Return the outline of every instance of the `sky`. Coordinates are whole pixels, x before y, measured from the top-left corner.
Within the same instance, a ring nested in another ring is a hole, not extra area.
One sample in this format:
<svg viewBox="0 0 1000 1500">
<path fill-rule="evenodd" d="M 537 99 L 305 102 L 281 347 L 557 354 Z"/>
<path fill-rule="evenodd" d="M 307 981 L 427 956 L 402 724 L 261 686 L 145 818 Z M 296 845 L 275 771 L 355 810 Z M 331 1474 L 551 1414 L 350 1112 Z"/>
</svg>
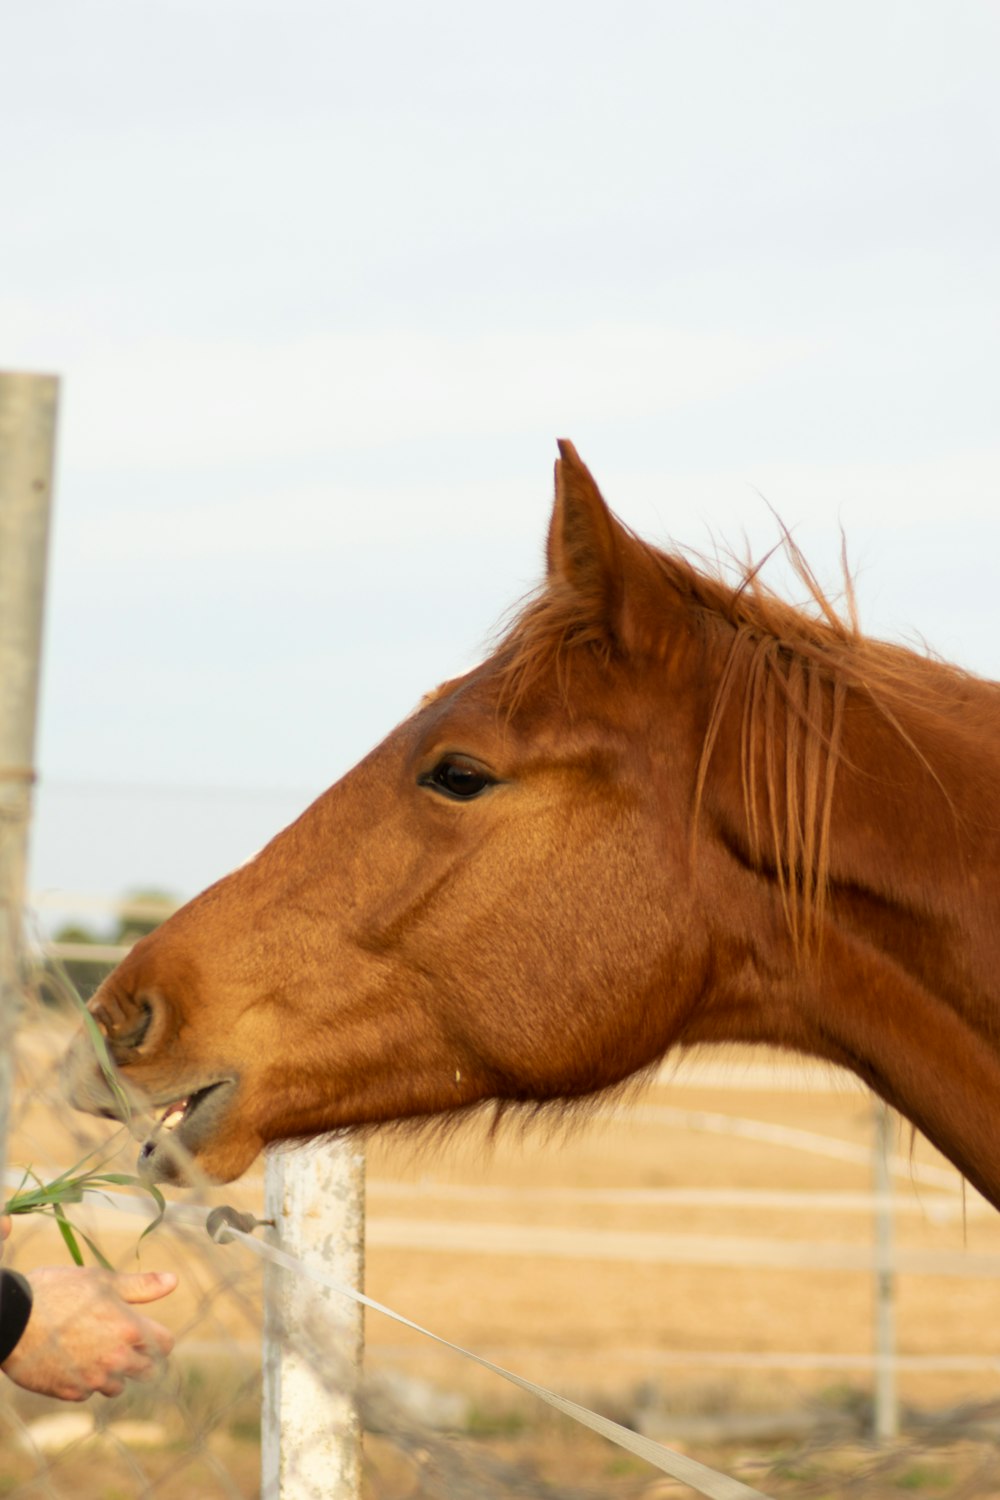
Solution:
<svg viewBox="0 0 1000 1500">
<path fill-rule="evenodd" d="M 153 886 L 188 896 L 244 859 L 349 767 L 437 682 L 474 664 L 505 611 L 539 580 L 557 436 L 571 436 L 616 512 L 652 540 L 695 547 L 769 548 L 779 514 L 834 589 L 843 531 L 870 633 L 919 642 L 977 672 L 1000 678 L 1000 194 L 1000 9 L 989 3 L 618 0 L 618 4 L 351 0 L 52 0 L 6 7 L 0 29 L 0 367 L 56 372 L 63 379 L 30 883 L 51 904 Z"/>
</svg>

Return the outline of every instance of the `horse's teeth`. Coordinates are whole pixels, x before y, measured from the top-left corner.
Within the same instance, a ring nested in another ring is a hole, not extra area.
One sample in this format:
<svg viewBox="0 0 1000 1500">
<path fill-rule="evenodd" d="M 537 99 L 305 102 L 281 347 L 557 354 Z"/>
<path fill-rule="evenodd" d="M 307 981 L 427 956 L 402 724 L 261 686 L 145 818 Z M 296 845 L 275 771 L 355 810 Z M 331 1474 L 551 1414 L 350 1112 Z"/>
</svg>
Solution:
<svg viewBox="0 0 1000 1500">
<path fill-rule="evenodd" d="M 161 1123 L 161 1129 L 167 1131 L 171 1131 L 176 1128 L 184 1116 L 186 1105 L 173 1106 Z"/>
</svg>

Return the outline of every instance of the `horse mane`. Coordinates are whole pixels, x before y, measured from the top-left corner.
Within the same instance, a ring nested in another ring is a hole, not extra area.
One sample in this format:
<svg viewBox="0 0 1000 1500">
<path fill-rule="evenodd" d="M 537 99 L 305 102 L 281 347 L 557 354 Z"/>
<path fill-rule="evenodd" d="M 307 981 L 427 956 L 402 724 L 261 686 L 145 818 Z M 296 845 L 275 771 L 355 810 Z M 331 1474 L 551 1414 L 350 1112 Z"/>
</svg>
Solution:
<svg viewBox="0 0 1000 1500">
<path fill-rule="evenodd" d="M 734 708 L 739 717 L 740 792 L 750 859 L 756 867 L 774 871 L 796 958 L 801 964 L 818 958 L 830 873 L 830 840 L 835 780 L 842 764 L 863 775 L 864 768 L 847 761 L 842 736 L 851 697 L 865 699 L 936 788 L 955 817 L 949 770 L 981 759 L 984 734 L 1000 732 L 1000 688 L 930 654 L 864 636 L 860 627 L 854 582 L 842 547 L 843 594 L 837 601 L 823 589 L 802 551 L 783 524 L 779 543 L 759 561 L 715 560 L 657 549 L 618 522 L 630 560 L 642 572 L 642 609 L 659 617 L 643 621 L 642 637 L 653 643 L 650 662 L 667 662 L 680 611 L 721 666 L 701 744 L 691 812 L 691 850 L 694 857 L 708 779 L 724 722 Z M 572 713 L 571 667 L 582 651 L 611 671 L 624 651 L 607 619 L 596 616 L 590 601 L 562 579 L 550 576 L 540 592 L 521 607 L 496 649 L 501 701 L 509 715 L 535 684 L 555 678 L 568 711 Z M 803 606 L 785 601 L 762 577 L 762 568 L 776 554 L 783 554 L 806 594 Z"/>
</svg>

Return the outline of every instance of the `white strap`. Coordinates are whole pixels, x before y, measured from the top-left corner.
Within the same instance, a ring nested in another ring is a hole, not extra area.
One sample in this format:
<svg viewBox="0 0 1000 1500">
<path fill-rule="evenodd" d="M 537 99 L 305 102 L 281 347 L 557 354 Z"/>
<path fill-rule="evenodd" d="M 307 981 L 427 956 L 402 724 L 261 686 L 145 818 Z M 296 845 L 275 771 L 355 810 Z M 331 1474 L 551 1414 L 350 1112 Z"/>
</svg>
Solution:
<svg viewBox="0 0 1000 1500">
<path fill-rule="evenodd" d="M 270 1243 L 256 1240 L 230 1223 L 217 1223 L 213 1237 L 219 1244 L 235 1238 L 257 1255 L 386 1316 L 470 1360 L 536 1397 L 612 1442 L 638 1456 L 672 1477 L 682 1481 L 709 1500 L 767 1500 L 763 1493 L 631 1430 L 438 1335 Z"/>
</svg>

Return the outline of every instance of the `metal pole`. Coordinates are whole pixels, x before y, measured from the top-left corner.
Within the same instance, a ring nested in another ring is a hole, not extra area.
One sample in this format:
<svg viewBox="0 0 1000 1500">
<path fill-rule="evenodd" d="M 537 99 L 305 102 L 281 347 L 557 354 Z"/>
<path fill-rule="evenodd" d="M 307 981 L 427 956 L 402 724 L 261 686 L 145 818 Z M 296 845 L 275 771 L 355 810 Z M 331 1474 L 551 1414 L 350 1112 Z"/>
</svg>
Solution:
<svg viewBox="0 0 1000 1500">
<path fill-rule="evenodd" d="M 873 1184 L 876 1201 L 875 1220 L 875 1365 L 874 1436 L 879 1443 L 892 1441 L 898 1435 L 898 1402 L 896 1386 L 896 1333 L 893 1243 L 892 1191 L 889 1158 L 891 1148 L 889 1111 L 881 1101 L 876 1101 L 874 1121 L 873 1166 Z"/>
<path fill-rule="evenodd" d="M 31 805 L 45 581 L 59 380 L 54 376 L 0 373 L 0 1182 L 4 1174 L 13 1067 L 13 1047 L 23 979 L 23 911 L 28 830 Z"/>
<path fill-rule="evenodd" d="M 363 1315 L 360 1306 L 269 1264 L 265 1273 L 262 1448 L 262 1500 L 360 1500 L 362 1435 L 357 1398 L 363 1358 Z M 341 1282 L 362 1290 L 364 1261 L 364 1157 L 361 1148 L 350 1142 L 316 1142 L 273 1155 L 266 1164 L 266 1216 L 274 1220 L 279 1244 L 290 1253 L 317 1264 Z"/>
</svg>

